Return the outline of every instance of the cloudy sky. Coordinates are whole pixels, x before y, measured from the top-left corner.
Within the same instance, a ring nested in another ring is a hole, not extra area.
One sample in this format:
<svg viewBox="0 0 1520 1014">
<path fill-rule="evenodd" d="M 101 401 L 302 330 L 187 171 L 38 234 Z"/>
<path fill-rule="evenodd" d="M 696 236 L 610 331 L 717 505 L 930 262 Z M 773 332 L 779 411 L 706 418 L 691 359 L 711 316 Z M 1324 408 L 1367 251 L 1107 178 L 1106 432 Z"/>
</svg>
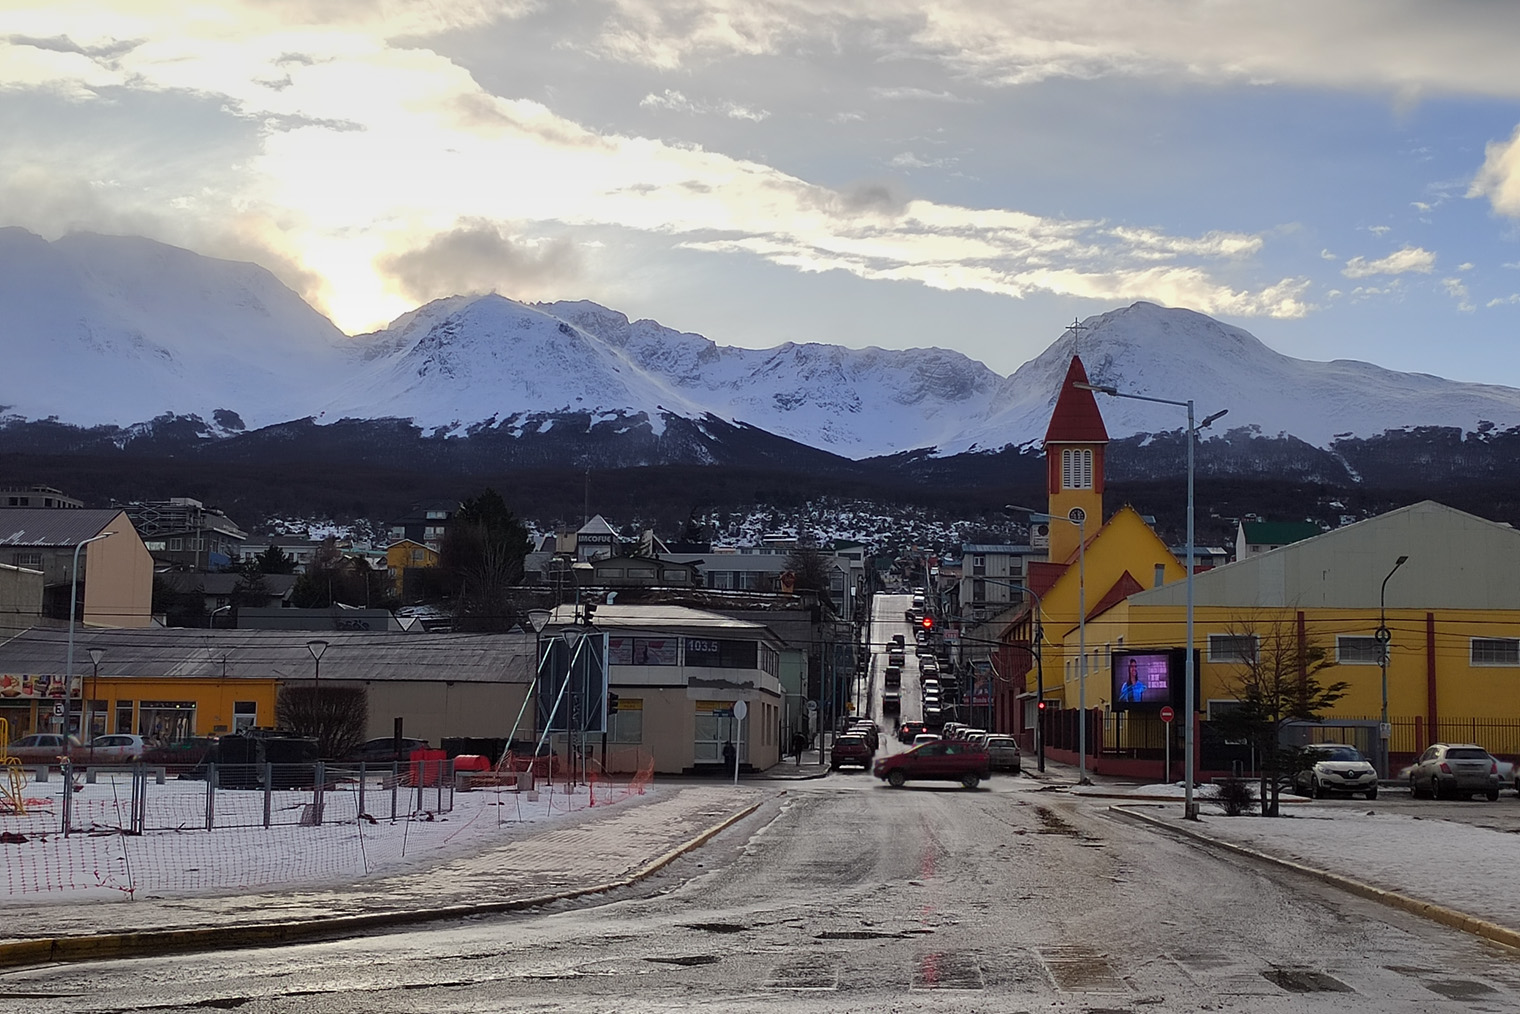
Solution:
<svg viewBox="0 0 1520 1014">
<path fill-rule="evenodd" d="M 1066 322 L 1143 299 L 1200 310 L 1248 329 L 1282 352 L 1310 359 L 1361 358 L 1399 369 L 1520 386 L 1520 4 L 1482 0 L 1151 0 L 198 0 L 0 0 L 0 221 L 54 238 L 72 229 L 135 234 L 266 265 L 350 334 L 372 329 L 432 297 L 492 290 L 523 300 L 586 299 L 731 344 L 762 347 L 787 340 L 958 349 L 1007 374 L 1057 338 Z"/>
</svg>

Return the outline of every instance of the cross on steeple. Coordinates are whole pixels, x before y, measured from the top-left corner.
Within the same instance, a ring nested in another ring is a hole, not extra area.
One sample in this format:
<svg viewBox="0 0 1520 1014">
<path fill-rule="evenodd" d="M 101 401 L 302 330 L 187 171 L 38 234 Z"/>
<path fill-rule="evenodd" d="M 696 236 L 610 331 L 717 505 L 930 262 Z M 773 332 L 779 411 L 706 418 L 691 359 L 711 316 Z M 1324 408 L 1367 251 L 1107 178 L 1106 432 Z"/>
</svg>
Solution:
<svg viewBox="0 0 1520 1014">
<path fill-rule="evenodd" d="M 1077 356 L 1079 352 L 1078 343 L 1080 333 L 1089 329 L 1076 318 L 1074 317 L 1073 322 L 1068 326 L 1067 330 L 1073 333 L 1073 356 Z"/>
</svg>

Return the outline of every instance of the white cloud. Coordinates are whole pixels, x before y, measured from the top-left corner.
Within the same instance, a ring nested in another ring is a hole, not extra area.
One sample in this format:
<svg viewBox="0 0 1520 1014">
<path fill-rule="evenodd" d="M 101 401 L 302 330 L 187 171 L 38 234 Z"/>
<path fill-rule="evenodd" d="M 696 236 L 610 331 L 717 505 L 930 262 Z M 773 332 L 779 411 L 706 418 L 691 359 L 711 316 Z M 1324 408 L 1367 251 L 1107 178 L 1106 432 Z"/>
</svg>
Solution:
<svg viewBox="0 0 1520 1014">
<path fill-rule="evenodd" d="M 1384 225 L 1377 226 L 1370 226 L 1366 228 L 1366 231 L 1380 237 L 1391 231 L 1391 227 Z"/>
<path fill-rule="evenodd" d="M 1485 305 L 1488 309 L 1504 305 L 1520 305 L 1520 293 L 1512 293 L 1506 297 L 1497 298 L 1489 300 Z"/>
<path fill-rule="evenodd" d="M 918 0 L 703 0 L 608 0 L 608 16 L 589 34 L 588 48 L 605 56 L 670 69 L 713 63 L 732 57 L 791 52 L 805 44 L 836 45 L 842 37 L 871 40 L 885 59 L 935 59 L 964 77 L 996 85 L 1017 85 L 1061 77 L 1168 75 L 1202 82 L 1282 83 L 1354 90 L 1381 89 L 1408 103 L 1427 93 L 1520 97 L 1520 76 L 1513 74 L 1513 39 L 1520 36 L 1520 9 L 1505 3 L 1425 4 L 1379 0 L 1343 0 L 1330 6 L 1311 0 L 1277 0 L 1271 4 L 1216 3 L 1205 0 L 1162 0 L 1150 5 L 1127 0 L 943 0 L 927 5 Z"/>
<path fill-rule="evenodd" d="M 1321 259 L 1329 261 L 1337 261 L 1340 259 L 1339 255 L 1333 253 L 1326 248 L 1321 250 L 1320 255 Z"/>
<path fill-rule="evenodd" d="M 1485 148 L 1485 159 L 1467 191 L 1467 197 L 1487 197 L 1495 213 L 1511 217 L 1520 217 L 1520 125 L 1507 142 L 1490 142 Z"/>
<path fill-rule="evenodd" d="M 1466 272 L 1471 270 L 1476 266 L 1471 262 L 1464 262 L 1458 265 L 1455 270 L 1459 272 Z"/>
<path fill-rule="evenodd" d="M 646 94 L 639 104 L 641 108 L 651 108 L 674 112 L 697 115 L 721 115 L 729 118 L 757 122 L 767 119 L 771 114 L 766 110 L 755 109 L 730 102 L 695 102 L 678 90 L 667 89 L 660 94 Z"/>
<path fill-rule="evenodd" d="M 1471 302 L 1467 286 L 1458 277 L 1449 277 L 1441 279 L 1441 283 L 1448 296 L 1457 301 L 1459 311 L 1466 312 L 1472 312 L 1476 308 Z"/>
<path fill-rule="evenodd" d="M 1380 275 L 1395 275 L 1412 272 L 1429 273 L 1434 269 L 1435 255 L 1421 248 L 1407 246 L 1383 258 L 1369 262 L 1361 256 L 1355 257 L 1348 261 L 1342 271 L 1343 276 L 1350 278 L 1362 278 Z"/>
</svg>

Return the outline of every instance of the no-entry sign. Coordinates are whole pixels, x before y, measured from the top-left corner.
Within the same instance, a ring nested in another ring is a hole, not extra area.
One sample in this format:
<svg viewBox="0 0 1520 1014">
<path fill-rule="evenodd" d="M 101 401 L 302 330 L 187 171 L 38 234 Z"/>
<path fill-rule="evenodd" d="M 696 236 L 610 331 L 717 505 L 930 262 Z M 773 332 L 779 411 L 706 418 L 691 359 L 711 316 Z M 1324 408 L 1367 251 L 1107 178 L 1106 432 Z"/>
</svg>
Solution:
<svg viewBox="0 0 1520 1014">
<path fill-rule="evenodd" d="M 1175 716 L 1174 709 L 1170 706 L 1165 706 L 1160 709 L 1159 716 L 1164 723 L 1171 723 Z"/>
</svg>

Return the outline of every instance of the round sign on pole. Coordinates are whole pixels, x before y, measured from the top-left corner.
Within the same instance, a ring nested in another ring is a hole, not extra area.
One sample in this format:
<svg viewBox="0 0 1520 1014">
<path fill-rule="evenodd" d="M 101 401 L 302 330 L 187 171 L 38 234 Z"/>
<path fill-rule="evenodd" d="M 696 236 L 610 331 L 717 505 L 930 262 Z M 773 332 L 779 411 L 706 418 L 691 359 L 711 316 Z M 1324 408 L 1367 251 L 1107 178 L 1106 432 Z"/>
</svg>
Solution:
<svg viewBox="0 0 1520 1014">
<path fill-rule="evenodd" d="M 815 701 L 808 701 L 806 707 L 807 712 L 811 714 L 818 712 L 818 703 Z"/>
<path fill-rule="evenodd" d="M 733 709 L 733 713 L 734 717 L 741 720 L 745 718 L 748 711 L 747 702 L 741 700 L 734 702 Z"/>
<path fill-rule="evenodd" d="M 1164 723 L 1171 723 L 1175 716 L 1174 709 L 1170 706 L 1165 706 L 1160 709 L 1159 716 Z"/>
</svg>

